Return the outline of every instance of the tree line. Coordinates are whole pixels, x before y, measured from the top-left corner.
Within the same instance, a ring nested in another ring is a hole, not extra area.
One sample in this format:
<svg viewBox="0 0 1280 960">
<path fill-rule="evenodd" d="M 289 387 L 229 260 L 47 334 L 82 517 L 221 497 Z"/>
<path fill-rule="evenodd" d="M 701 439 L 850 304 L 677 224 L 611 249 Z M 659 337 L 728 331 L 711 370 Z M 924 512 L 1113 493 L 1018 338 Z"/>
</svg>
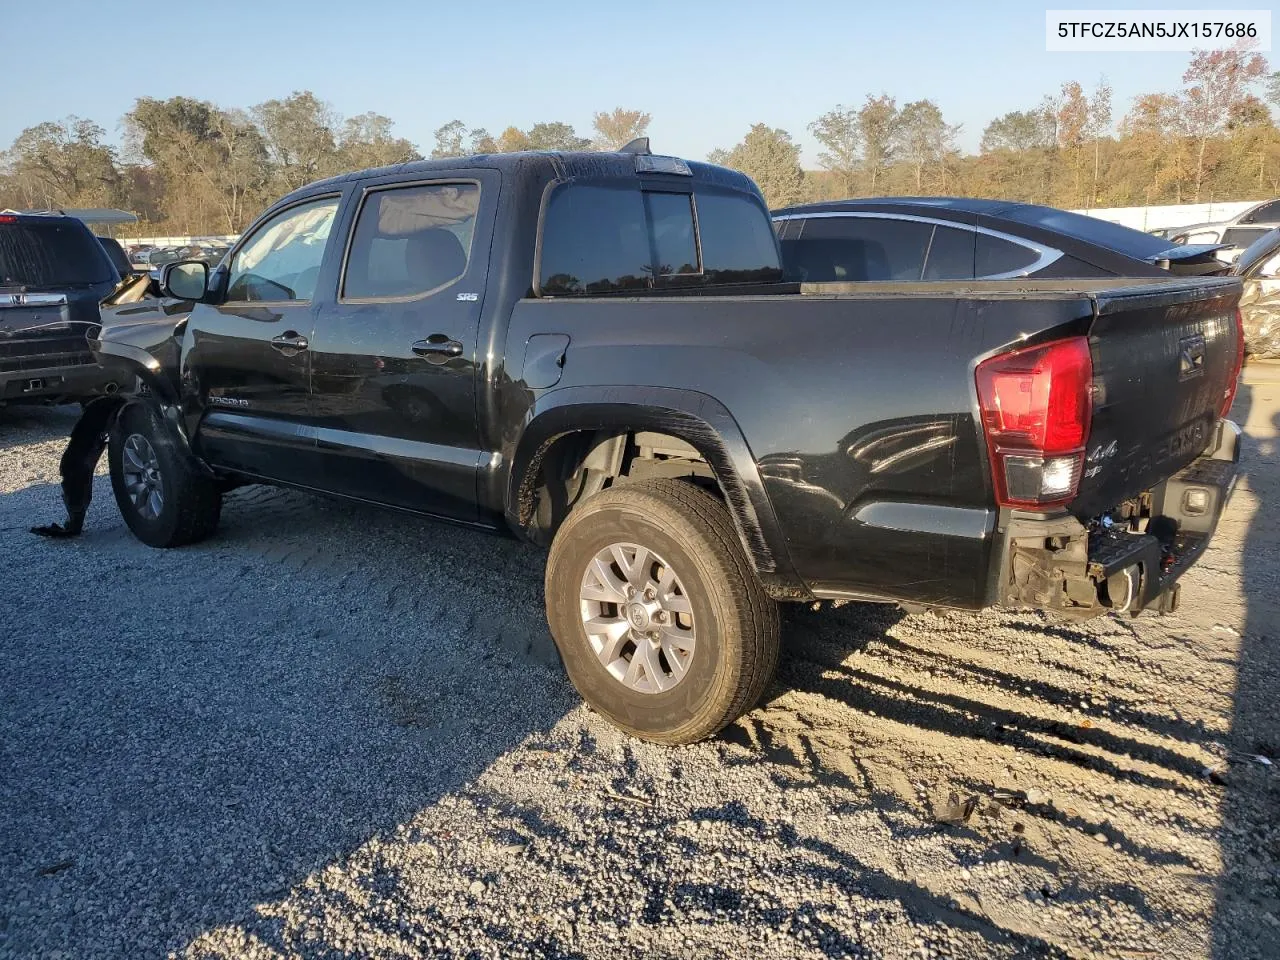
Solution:
<svg viewBox="0 0 1280 960">
<path fill-rule="evenodd" d="M 1263 55 L 1244 50 L 1195 51 L 1178 90 L 1139 95 L 1116 123 L 1111 89 L 1103 77 L 1090 88 L 1072 81 L 1033 105 L 996 117 L 984 127 L 977 154 L 958 149 L 961 126 L 948 122 L 935 101 L 924 99 L 900 104 L 887 93 L 867 95 L 861 104 L 835 106 L 812 121 L 807 128 L 820 146 L 818 170 L 802 169 L 799 146 L 788 131 L 758 122 L 732 147 L 713 150 L 707 159 L 743 170 L 759 184 L 771 206 L 814 200 L 887 194 L 970 195 L 1082 208 L 1263 198 L 1280 195 L 1280 135 L 1269 107 L 1280 107 L 1280 73 L 1271 73 Z M 343 118 L 308 90 L 241 110 L 181 96 L 163 100 L 141 97 L 121 120 L 123 143 L 117 148 L 100 125 L 77 116 L 24 129 L 0 158 L 0 208 L 118 207 L 138 213 L 143 232 L 190 234 L 236 233 L 269 201 L 305 183 L 342 172 L 422 158 L 420 148 L 395 134 L 392 119 L 374 112 Z M 620 108 L 594 114 L 590 137 L 563 121 L 540 121 L 526 129 L 510 126 L 496 134 L 454 119 L 435 130 L 431 158 L 523 150 L 614 149 L 646 133 L 652 117 L 641 110 Z"/>
</svg>

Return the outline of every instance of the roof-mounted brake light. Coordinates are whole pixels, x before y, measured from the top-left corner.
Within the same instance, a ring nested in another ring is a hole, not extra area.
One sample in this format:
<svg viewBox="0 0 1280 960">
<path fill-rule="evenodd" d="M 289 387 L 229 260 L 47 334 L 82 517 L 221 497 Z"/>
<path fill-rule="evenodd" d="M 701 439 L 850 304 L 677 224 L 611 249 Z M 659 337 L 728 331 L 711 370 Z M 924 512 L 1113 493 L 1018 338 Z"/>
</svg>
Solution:
<svg viewBox="0 0 1280 960">
<path fill-rule="evenodd" d="M 640 154 L 635 157 L 635 165 L 637 173 L 659 173 L 692 176 L 691 170 L 685 161 L 676 157 L 656 155 Z"/>
</svg>

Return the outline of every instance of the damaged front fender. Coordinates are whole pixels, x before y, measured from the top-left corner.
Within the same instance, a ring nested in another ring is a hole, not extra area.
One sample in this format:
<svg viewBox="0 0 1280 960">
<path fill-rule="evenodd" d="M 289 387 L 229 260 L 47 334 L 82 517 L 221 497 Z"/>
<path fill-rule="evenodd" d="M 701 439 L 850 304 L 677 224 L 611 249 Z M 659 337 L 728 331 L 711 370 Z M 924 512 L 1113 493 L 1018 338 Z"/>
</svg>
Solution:
<svg viewBox="0 0 1280 960">
<path fill-rule="evenodd" d="M 117 383 L 133 386 L 128 393 L 154 393 L 163 404 L 178 404 L 180 400 L 180 374 L 181 337 L 189 315 L 189 305 L 173 302 L 172 307 L 182 306 L 188 309 L 169 311 L 170 304 L 120 310 L 103 314 L 103 324 L 97 337 L 89 340 L 90 347 L 101 364 L 118 375 Z"/>
</svg>

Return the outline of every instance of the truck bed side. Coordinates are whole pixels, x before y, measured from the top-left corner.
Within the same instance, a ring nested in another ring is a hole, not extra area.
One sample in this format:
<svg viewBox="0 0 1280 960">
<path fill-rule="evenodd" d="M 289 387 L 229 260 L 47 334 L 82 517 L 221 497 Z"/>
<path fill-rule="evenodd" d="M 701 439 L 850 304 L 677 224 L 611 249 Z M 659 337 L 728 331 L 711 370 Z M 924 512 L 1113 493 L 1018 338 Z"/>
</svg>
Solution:
<svg viewBox="0 0 1280 960">
<path fill-rule="evenodd" d="M 985 356 L 1020 345 L 1092 332 L 1101 438 L 1134 451 L 1127 459 L 1148 464 L 1124 473 L 1101 470 L 1082 489 L 1081 510 L 1106 509 L 1158 474 L 1169 475 L 1197 454 L 1188 448 L 1173 456 L 1153 456 L 1183 424 L 1202 419 L 1210 395 L 1223 387 L 1222 358 L 1231 342 L 1216 332 L 1239 292 L 1232 280 L 1162 281 L 1135 289 L 1134 282 L 1101 281 L 1011 283 L 806 285 L 803 295 L 524 299 L 513 310 L 506 346 L 509 405 L 527 411 L 551 390 L 643 384 L 703 393 L 720 402 L 742 429 L 796 573 L 818 594 L 982 606 L 993 600 L 989 575 L 998 516 L 976 409 L 974 367 Z M 1145 378 L 1140 356 L 1165 362 L 1170 346 L 1205 329 L 1209 369 L 1182 407 L 1158 422 L 1139 415 L 1149 398 L 1132 384 Z M 568 337 L 560 381 L 550 388 L 529 387 L 521 380 L 526 346 L 535 333 Z M 1173 336 L 1176 322 L 1198 331 Z"/>
</svg>

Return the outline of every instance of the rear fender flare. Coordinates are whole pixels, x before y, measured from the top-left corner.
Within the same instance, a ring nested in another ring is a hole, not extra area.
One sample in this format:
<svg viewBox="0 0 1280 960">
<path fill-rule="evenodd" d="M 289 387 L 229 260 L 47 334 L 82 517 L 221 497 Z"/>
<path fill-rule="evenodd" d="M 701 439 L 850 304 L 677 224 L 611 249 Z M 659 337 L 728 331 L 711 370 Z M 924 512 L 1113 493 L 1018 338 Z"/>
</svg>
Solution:
<svg viewBox="0 0 1280 960">
<path fill-rule="evenodd" d="M 706 394 L 676 388 L 619 386 L 615 387 L 567 387 L 541 395 L 529 411 L 511 459 L 506 500 L 506 518 L 513 530 L 527 537 L 534 506 L 533 497 L 542 460 L 556 440 L 573 432 L 618 430 L 659 432 L 680 438 L 694 447 L 710 466 L 720 486 L 745 551 L 772 596 L 799 599 L 809 596 L 791 565 L 782 534 L 750 450 L 736 421 L 722 404 Z"/>
</svg>

